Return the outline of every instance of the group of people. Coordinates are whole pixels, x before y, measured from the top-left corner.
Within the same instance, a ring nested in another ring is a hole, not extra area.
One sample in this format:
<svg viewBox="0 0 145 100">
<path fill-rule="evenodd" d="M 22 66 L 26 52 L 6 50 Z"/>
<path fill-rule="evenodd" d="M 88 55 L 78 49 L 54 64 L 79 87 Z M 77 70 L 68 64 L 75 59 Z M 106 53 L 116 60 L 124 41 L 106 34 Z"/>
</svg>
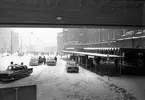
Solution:
<svg viewBox="0 0 145 100">
<path fill-rule="evenodd" d="M 46 59 L 44 55 L 43 58 L 40 56 L 39 57 L 39 61 L 38 59 L 39 63 L 43 63 L 45 66 L 46 63 Z"/>
<path fill-rule="evenodd" d="M 10 65 L 14 65 L 14 64 L 13 60 L 11 63 L 10 61 Z M 21 65 L 23 65 L 23 62 L 21 62 Z M 15 65 L 17 65 L 16 63 Z"/>
<path fill-rule="evenodd" d="M 26 70 L 27 68 L 27 66 L 25 64 L 24 66 L 22 61 L 20 65 L 21 66 L 16 67 L 18 66 L 15 66 L 19 64 L 14 64 L 13 60 L 12 63 L 11 61 L 9 67 L 8 65 L 8 70 L 12 69 L 10 70 L 20 70 L 25 68 Z M 22 68 L 22 66 L 23 66 L 23 67 Z M 9 68 L 10 68 L 10 69 L 9 69 Z"/>
<path fill-rule="evenodd" d="M 86 57 L 85 56 L 81 57 L 81 61 L 80 58 L 76 56 L 76 57 L 71 56 L 70 59 L 71 60 L 72 59 L 76 61 L 78 64 L 79 62 L 79 65 L 83 66 L 92 71 L 93 71 L 97 72 L 98 70 L 98 72 L 102 70 L 101 69 L 100 63 L 102 59 L 103 63 L 106 63 L 107 59 L 107 57 L 104 62 L 104 58 L 100 57 L 96 57 L 92 58 Z M 117 68 L 118 68 L 119 64 L 119 62 L 118 58 L 115 58 L 114 61 L 114 67 Z M 86 65 L 87 63 L 87 67 Z"/>
<path fill-rule="evenodd" d="M 96 67 L 98 71 L 99 68 L 99 66 L 101 59 L 101 57 L 96 57 L 94 58 L 88 58 L 88 69 L 93 70 L 91 71 L 95 70 Z"/>
</svg>

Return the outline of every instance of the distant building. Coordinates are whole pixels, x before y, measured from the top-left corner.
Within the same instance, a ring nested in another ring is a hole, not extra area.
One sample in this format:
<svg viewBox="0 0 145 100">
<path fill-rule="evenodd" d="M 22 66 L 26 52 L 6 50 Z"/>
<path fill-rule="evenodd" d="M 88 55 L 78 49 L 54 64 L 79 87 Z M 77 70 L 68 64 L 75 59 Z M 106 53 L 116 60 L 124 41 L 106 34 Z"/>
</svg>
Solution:
<svg viewBox="0 0 145 100">
<path fill-rule="evenodd" d="M 68 48 L 69 49 L 75 48 L 79 49 L 83 50 L 82 49 L 91 47 L 104 48 L 139 48 L 145 49 L 144 43 L 145 39 L 144 40 L 145 32 L 145 31 L 141 29 L 123 29 L 119 28 L 114 29 L 110 28 L 70 28 L 68 29 L 63 29 L 63 32 L 59 33 L 57 37 L 57 42 L 58 40 L 57 47 L 58 45 L 58 50 L 64 50 Z"/>
<path fill-rule="evenodd" d="M 7 51 L 8 52 L 12 52 L 10 51 L 15 52 L 16 52 L 20 49 L 18 48 L 19 46 L 19 37 L 18 33 L 15 33 L 12 29 L 8 28 L 0 28 L 0 51 L 1 53 Z"/>
</svg>

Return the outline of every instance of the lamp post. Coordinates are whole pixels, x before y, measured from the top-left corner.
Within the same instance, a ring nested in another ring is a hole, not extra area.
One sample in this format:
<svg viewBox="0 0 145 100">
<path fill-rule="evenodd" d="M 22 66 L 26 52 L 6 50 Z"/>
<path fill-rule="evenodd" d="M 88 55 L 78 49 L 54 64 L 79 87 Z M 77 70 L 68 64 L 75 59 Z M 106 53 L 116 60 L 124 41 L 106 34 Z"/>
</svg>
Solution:
<svg viewBox="0 0 145 100">
<path fill-rule="evenodd" d="M 37 37 L 34 43 L 34 54 L 36 51 L 36 44 L 35 44 L 38 39 L 40 42 L 39 37 Z"/>
<path fill-rule="evenodd" d="M 13 49 L 12 44 L 13 44 L 12 41 L 12 30 L 11 32 L 11 55 L 13 51 L 12 50 Z"/>
<path fill-rule="evenodd" d="M 33 33 L 33 32 L 30 33 L 29 44 L 29 51 L 31 52 L 32 51 L 31 48 L 31 40 Z"/>
<path fill-rule="evenodd" d="M 108 65 L 109 65 L 109 58 L 110 50 L 108 50 L 107 61 Z M 110 82 L 110 76 L 109 78 L 110 72 L 110 70 L 108 66 L 108 82 L 109 80 Z M 110 48 L 110 37 L 108 32 L 108 44 Z"/>
<path fill-rule="evenodd" d="M 22 35 L 21 37 L 21 54 L 22 52 Z"/>
</svg>

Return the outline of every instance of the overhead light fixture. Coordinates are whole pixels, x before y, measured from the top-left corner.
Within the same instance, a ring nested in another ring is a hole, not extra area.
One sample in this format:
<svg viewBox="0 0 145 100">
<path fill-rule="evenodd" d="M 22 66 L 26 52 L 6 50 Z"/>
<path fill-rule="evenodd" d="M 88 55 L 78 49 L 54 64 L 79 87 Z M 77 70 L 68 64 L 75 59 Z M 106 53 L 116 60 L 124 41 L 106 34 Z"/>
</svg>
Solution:
<svg viewBox="0 0 145 100">
<path fill-rule="evenodd" d="M 57 17 L 56 19 L 58 20 L 62 20 L 62 17 Z"/>
</svg>

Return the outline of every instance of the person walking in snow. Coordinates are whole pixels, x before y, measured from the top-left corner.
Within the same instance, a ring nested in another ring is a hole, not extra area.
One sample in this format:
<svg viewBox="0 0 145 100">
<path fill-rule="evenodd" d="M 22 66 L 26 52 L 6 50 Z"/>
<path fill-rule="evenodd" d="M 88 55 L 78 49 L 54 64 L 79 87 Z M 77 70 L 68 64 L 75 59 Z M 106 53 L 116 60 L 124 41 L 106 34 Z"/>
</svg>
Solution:
<svg viewBox="0 0 145 100">
<path fill-rule="evenodd" d="M 46 59 L 44 55 L 43 60 L 44 66 L 46 62 Z"/>
<path fill-rule="evenodd" d="M 116 57 L 114 61 L 115 67 L 116 68 L 118 68 L 118 59 Z"/>
</svg>

